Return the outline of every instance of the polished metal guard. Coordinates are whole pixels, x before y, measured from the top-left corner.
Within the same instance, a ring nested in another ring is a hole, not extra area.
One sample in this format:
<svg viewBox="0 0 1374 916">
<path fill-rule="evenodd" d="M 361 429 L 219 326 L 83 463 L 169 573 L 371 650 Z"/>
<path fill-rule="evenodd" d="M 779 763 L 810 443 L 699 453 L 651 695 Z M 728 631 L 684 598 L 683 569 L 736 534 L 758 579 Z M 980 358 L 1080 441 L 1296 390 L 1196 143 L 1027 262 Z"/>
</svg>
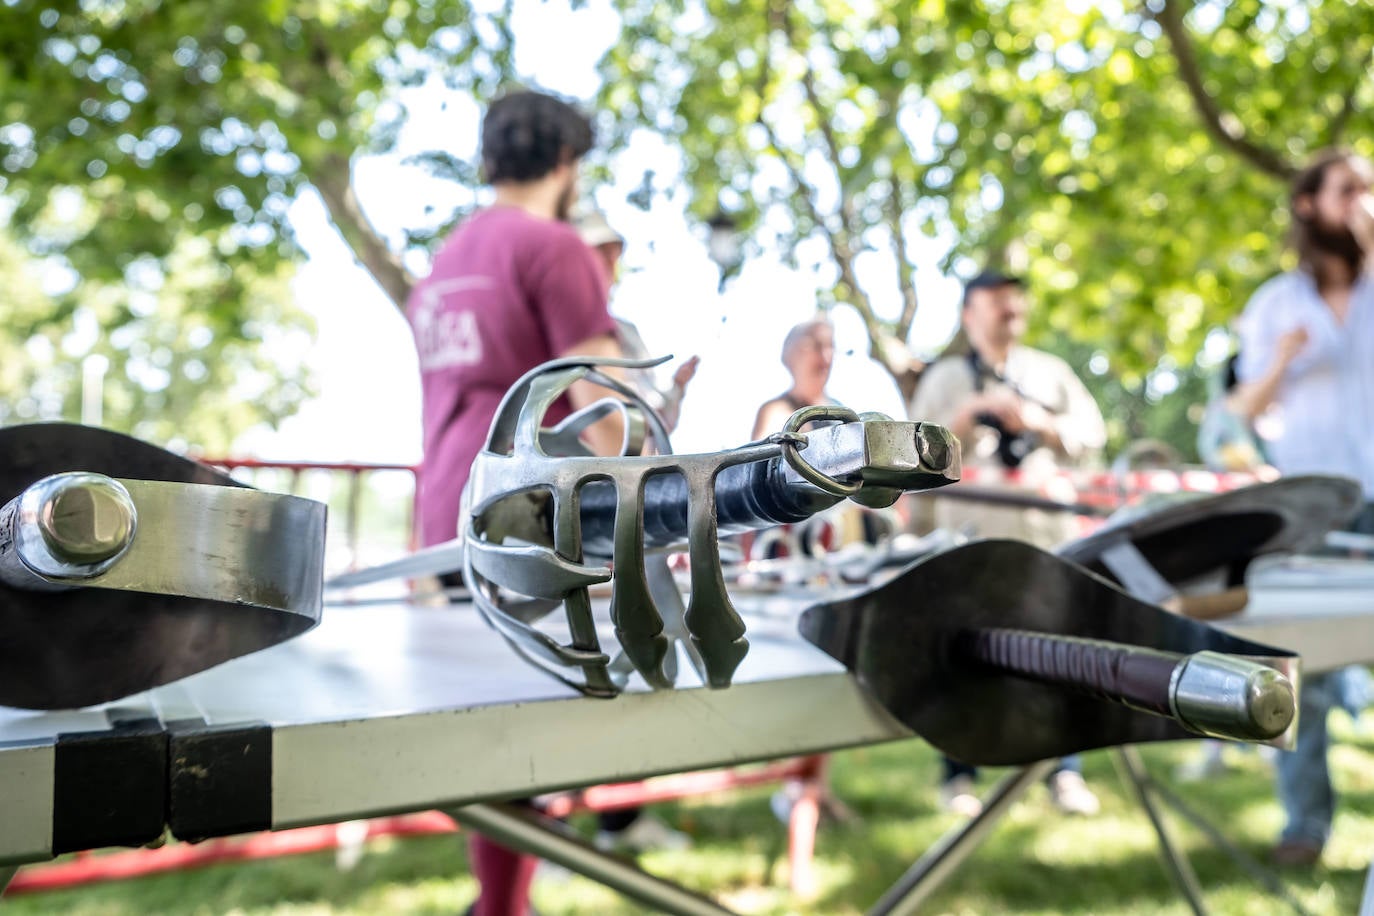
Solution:
<svg viewBox="0 0 1374 916">
<path fill-rule="evenodd" d="M 464 539 L 465 577 L 479 611 L 521 656 L 589 695 L 612 696 L 622 689 L 598 640 L 588 588 L 612 581 L 612 567 L 585 563 L 578 505 L 582 487 L 591 480 L 609 480 L 615 487 L 617 506 L 614 528 L 615 573 L 610 613 L 624 656 L 652 687 L 673 687 L 664 666 L 672 647 L 646 577 L 642 507 L 644 484 L 655 474 L 680 474 L 689 490 L 688 550 L 692 561 L 691 597 L 683 620 L 712 686 L 726 686 L 748 650 L 743 621 L 730 602 L 720 570 L 714 508 L 716 474 L 726 466 L 771 458 L 781 451 L 771 442 L 720 455 L 673 456 L 666 427 L 636 392 L 597 368 L 597 364 L 647 368 L 658 362 L 565 360 L 546 364 L 518 381 L 498 408 L 487 446 L 474 463 L 468 498 L 473 503 Z M 639 437 L 627 433 L 622 456 L 609 458 L 587 455 L 576 434 L 606 413 L 600 405 L 575 415 L 548 434 L 540 428 L 545 414 L 570 386 L 584 377 L 629 399 L 638 416 L 623 402 L 612 402 L 631 430 L 647 419 L 660 455 L 638 456 Z M 531 624 L 561 604 L 565 607 L 572 639 L 566 647 Z M 535 600 L 504 600 L 500 594 L 502 585 Z M 540 519 L 551 520 L 552 543 L 548 543 Z"/>
<path fill-rule="evenodd" d="M 0 429 L 0 503 L 26 504 L 25 494 L 68 481 L 78 495 L 91 487 L 126 496 L 137 529 L 113 532 L 112 544 L 128 543 L 95 565 L 53 565 L 47 557 L 20 549 L 21 538 L 0 538 L 0 553 L 9 558 L 7 575 L 0 576 L 0 705 L 39 709 L 73 708 L 106 702 L 167 683 L 303 633 L 320 621 L 326 506 L 315 501 L 254 490 L 217 471 L 118 433 L 68 424 L 39 424 Z M 21 512 L 7 513 L 6 530 L 12 533 L 38 522 Z M 50 529 L 44 536 L 59 546 L 79 545 L 80 538 L 56 538 Z"/>
<path fill-rule="evenodd" d="M 681 641 L 704 683 L 726 688 L 749 648 L 745 625 L 727 593 L 719 551 L 718 478 L 726 470 L 779 458 L 785 463 L 786 487 L 807 494 L 806 515 L 849 497 L 873 506 L 890 505 L 904 489 L 942 485 L 958 478 L 958 448 L 946 430 L 828 407 L 799 410 L 781 432 L 735 450 L 712 454 L 674 455 L 663 423 L 637 393 L 601 369 L 607 366 L 648 368 L 662 361 L 570 358 L 544 364 L 517 381 L 498 408 L 486 447 L 475 460 L 465 500 L 463 539 L 464 575 L 479 611 L 522 657 L 590 696 L 614 696 L 634 669 L 654 688 L 671 688 L 675 684 L 676 642 Z M 674 476 L 686 490 L 669 508 L 686 514 L 682 534 L 690 560 L 690 589 L 685 607 L 663 599 L 665 576 L 652 585 L 646 570 L 652 548 L 670 546 L 680 522 L 653 518 L 653 535 L 646 537 L 646 491 Z M 541 425 L 548 410 L 572 384 L 585 378 L 624 397 L 598 402 L 550 430 Z M 577 434 L 611 410 L 621 411 L 627 431 L 620 457 L 588 456 Z M 614 662 L 600 647 L 588 588 L 612 583 L 610 614 L 622 656 Z M 607 491 L 613 495 L 615 516 L 608 536 L 589 539 L 584 531 L 586 495 L 594 489 L 604 504 Z M 559 606 L 565 609 L 571 640 L 565 645 L 533 625 Z M 803 423 L 836 420 L 837 426 L 811 434 L 798 432 Z M 651 432 L 658 454 L 640 455 L 643 430 Z M 893 460 L 869 460 L 877 452 Z"/>
</svg>

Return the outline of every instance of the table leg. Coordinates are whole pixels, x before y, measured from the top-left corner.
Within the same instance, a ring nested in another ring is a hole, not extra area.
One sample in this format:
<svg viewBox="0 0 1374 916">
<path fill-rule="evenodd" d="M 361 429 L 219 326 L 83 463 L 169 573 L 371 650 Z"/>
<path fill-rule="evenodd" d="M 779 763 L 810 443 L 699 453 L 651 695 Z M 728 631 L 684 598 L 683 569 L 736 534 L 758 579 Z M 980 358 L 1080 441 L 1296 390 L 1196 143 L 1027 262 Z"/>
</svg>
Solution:
<svg viewBox="0 0 1374 916">
<path fill-rule="evenodd" d="M 1147 771 L 1143 771 L 1145 776 L 1147 788 L 1177 813 L 1205 835 L 1213 845 L 1225 853 L 1254 879 L 1276 896 L 1286 901 L 1299 916 L 1308 916 L 1308 912 L 1287 887 L 1259 862 L 1229 840 L 1212 824 L 1191 808 L 1178 796 L 1150 776 Z M 1360 916 L 1374 916 L 1374 908 L 1367 914 L 1362 912 Z"/>
<path fill-rule="evenodd" d="M 669 916 L 730 916 L 730 912 L 707 898 L 645 872 L 631 861 L 603 853 L 574 833 L 566 825 L 528 810 L 503 804 L 479 804 L 448 810 L 449 815 L 464 828 L 478 832 L 503 845 L 553 862 Z"/>
<path fill-rule="evenodd" d="M 1138 802 L 1149 818 L 1158 838 L 1162 861 L 1172 880 L 1196 916 L 1204 916 L 1205 912 L 1200 886 L 1189 862 L 1179 849 L 1151 796 L 1148 784 L 1149 779 L 1138 751 L 1132 746 L 1122 746 L 1115 749 L 1114 757 L 1122 771 L 1125 781 L 1134 791 Z"/>
<path fill-rule="evenodd" d="M 1031 786 L 1047 777 L 1059 763 L 1056 759 L 1029 765 L 1005 777 L 984 800 L 982 812 L 963 825 L 942 837 L 903 875 L 869 912 L 869 916 L 904 916 L 915 912 L 981 843 L 1020 796 Z"/>
</svg>

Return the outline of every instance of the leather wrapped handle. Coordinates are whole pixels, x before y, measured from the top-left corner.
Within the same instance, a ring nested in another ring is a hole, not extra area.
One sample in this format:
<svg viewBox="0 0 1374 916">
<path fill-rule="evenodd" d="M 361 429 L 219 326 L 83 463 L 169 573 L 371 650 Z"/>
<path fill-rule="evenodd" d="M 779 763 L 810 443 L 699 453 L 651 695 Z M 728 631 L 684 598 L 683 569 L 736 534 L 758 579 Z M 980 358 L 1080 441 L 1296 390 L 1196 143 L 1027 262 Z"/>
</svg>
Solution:
<svg viewBox="0 0 1374 916">
<path fill-rule="evenodd" d="M 1172 719 L 1192 732 L 1249 741 L 1274 739 L 1289 728 L 1296 712 L 1296 697 L 1291 683 L 1274 669 L 1249 659 L 1209 651 L 1183 655 L 1101 640 L 1004 628 L 984 628 L 962 632 L 955 643 L 964 657 L 990 667 L 1046 683 L 1058 685 Z"/>
</svg>

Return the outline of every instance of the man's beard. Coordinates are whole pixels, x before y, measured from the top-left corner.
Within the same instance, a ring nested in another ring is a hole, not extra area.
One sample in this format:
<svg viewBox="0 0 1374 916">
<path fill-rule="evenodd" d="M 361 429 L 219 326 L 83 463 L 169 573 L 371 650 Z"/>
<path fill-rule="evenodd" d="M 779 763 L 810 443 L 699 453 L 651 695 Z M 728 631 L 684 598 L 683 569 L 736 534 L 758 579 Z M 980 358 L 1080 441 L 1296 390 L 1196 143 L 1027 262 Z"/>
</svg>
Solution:
<svg viewBox="0 0 1374 916">
<path fill-rule="evenodd" d="M 575 181 L 569 181 L 560 194 L 556 202 L 555 216 L 559 221 L 570 222 L 572 207 L 576 199 L 576 188 Z"/>
<path fill-rule="evenodd" d="M 1308 230 L 1310 244 L 1313 252 L 1335 257 L 1348 265 L 1353 273 L 1360 273 L 1367 253 L 1361 247 L 1354 233 L 1348 226 L 1326 224 L 1319 219 L 1313 221 Z"/>
</svg>

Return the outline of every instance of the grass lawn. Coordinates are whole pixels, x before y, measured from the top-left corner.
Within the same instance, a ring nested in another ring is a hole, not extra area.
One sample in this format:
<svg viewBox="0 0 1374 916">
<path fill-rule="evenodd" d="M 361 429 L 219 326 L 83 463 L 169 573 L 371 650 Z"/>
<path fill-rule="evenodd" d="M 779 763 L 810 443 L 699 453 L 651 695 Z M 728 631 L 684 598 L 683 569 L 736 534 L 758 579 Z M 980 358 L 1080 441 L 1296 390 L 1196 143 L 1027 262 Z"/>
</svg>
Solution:
<svg viewBox="0 0 1374 916">
<path fill-rule="evenodd" d="M 785 831 L 768 810 L 768 788 L 662 806 L 658 813 L 695 837 L 693 850 L 644 856 L 644 867 L 704 892 L 743 914 L 861 913 L 956 819 L 935 809 L 936 755 L 920 742 L 837 753 L 832 769 L 833 789 L 861 818 L 857 824 L 823 824 L 816 851 L 821 894 L 810 902 L 793 899 L 786 890 Z M 1160 864 L 1151 828 L 1122 785 L 1107 754 L 1086 755 L 1085 774 L 1103 800 L 1102 814 L 1089 820 L 1058 816 L 1039 787 L 1023 798 L 985 843 L 928 905 L 925 912 L 965 914 L 1186 914 Z M 247 914 L 461 913 L 475 893 L 458 836 L 372 841 L 363 859 L 352 871 L 338 872 L 331 853 L 196 870 L 73 890 L 5 898 L 6 916 L 41 913 L 117 916 L 152 913 Z M 1374 846 L 1374 733 L 1355 732 L 1339 712 L 1331 722 L 1338 741 L 1331 756 L 1340 799 L 1335 831 L 1321 867 L 1282 873 L 1293 892 L 1315 914 L 1355 913 Z M 1199 783 L 1173 783 L 1173 767 L 1196 753 L 1196 744 L 1144 747 L 1149 769 L 1254 856 L 1262 858 L 1282 823 L 1268 764 L 1256 753 L 1233 752 L 1231 772 Z M 1281 902 L 1261 894 L 1239 869 L 1178 818 L 1171 819 L 1188 851 L 1213 913 L 1264 914 L 1286 912 Z M 535 904 L 541 914 L 633 914 L 644 910 L 581 878 L 542 878 L 536 882 Z M 998 774 L 989 771 L 981 782 L 989 787 Z"/>
</svg>

